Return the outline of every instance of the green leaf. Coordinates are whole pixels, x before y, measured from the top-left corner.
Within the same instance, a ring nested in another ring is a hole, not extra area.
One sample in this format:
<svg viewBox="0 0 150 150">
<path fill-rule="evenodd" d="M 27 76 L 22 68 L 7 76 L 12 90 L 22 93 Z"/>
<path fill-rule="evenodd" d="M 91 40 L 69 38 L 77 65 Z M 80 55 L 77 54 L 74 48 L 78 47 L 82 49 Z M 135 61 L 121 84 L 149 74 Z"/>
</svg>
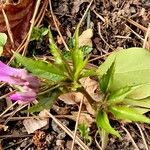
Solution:
<svg viewBox="0 0 150 150">
<path fill-rule="evenodd" d="M 109 88 L 113 79 L 114 72 L 115 66 L 115 60 L 111 65 L 109 69 L 107 70 L 106 74 L 104 74 L 100 80 L 100 87 L 103 93 L 107 93 L 109 90 Z"/>
<path fill-rule="evenodd" d="M 124 101 L 124 105 L 125 104 L 133 106 L 136 106 L 145 108 L 149 108 L 150 110 L 150 97 L 148 98 L 138 100 L 126 98 Z"/>
<path fill-rule="evenodd" d="M 120 89 L 124 87 L 130 86 L 134 86 L 144 84 L 149 84 L 150 82 L 149 75 L 150 77 L 150 52 L 142 48 L 128 48 L 130 49 L 122 50 L 112 53 L 106 60 L 99 68 L 97 71 L 98 75 L 99 73 L 100 78 L 105 74 L 110 67 L 115 57 L 115 70 L 113 80 L 110 86 L 110 91 L 115 91 Z M 139 91 L 142 92 L 144 91 Z M 148 91 L 150 92 L 150 90 Z M 148 94 L 150 95 L 150 93 Z M 148 87 L 149 89 L 149 86 Z"/>
<path fill-rule="evenodd" d="M 106 112 L 98 111 L 97 115 L 96 116 L 96 122 L 98 127 L 103 129 L 108 133 L 110 133 L 117 136 L 117 137 L 121 138 L 120 134 L 116 131 L 114 130 L 116 129 L 112 128 L 109 122 L 108 116 L 107 116 Z"/>
<path fill-rule="evenodd" d="M 3 52 L 3 48 L 5 45 L 7 41 L 7 35 L 4 33 L 0 33 L 0 56 L 1 56 Z"/>
<path fill-rule="evenodd" d="M 49 44 L 51 54 L 53 55 L 55 60 L 56 64 L 60 64 L 63 65 L 63 62 L 62 57 L 60 51 L 57 46 L 54 40 L 50 29 L 49 30 L 49 38 L 50 46 Z"/>
<path fill-rule="evenodd" d="M 150 119 L 147 117 L 139 113 L 133 108 L 132 108 L 125 106 L 114 106 L 110 107 L 110 112 L 118 119 L 130 120 L 132 121 L 139 122 L 150 123 Z"/>
<path fill-rule="evenodd" d="M 111 93 L 108 98 L 108 103 L 109 105 L 119 103 L 123 101 L 124 101 L 125 97 L 126 97 L 136 89 L 140 86 L 136 86 L 134 87 L 125 87 Z"/>
<path fill-rule="evenodd" d="M 75 32 L 74 38 L 75 40 L 75 44 L 73 48 L 72 50 L 71 48 L 71 54 L 73 65 L 74 81 L 77 81 L 79 77 L 82 70 L 85 66 L 88 61 L 88 57 L 85 58 L 82 49 L 79 48 L 79 28 L 78 26 Z"/>
<path fill-rule="evenodd" d="M 61 92 L 60 93 L 59 89 L 57 89 L 50 92 L 50 93 L 43 96 L 39 97 L 39 101 L 36 105 L 32 106 L 29 110 L 26 111 L 29 112 L 39 112 L 45 109 L 50 109 L 59 96 Z"/>
<path fill-rule="evenodd" d="M 32 74 L 45 79 L 55 82 L 63 81 L 64 80 L 68 78 L 64 75 L 64 71 L 60 69 L 59 68 L 59 67 L 54 65 L 50 63 L 42 62 L 44 61 L 35 60 L 25 57 L 21 56 L 20 54 L 14 53 L 15 58 L 16 56 L 17 61 L 18 61 L 24 66 L 31 72 L 32 72 Z"/>
<path fill-rule="evenodd" d="M 96 70 L 97 69 L 87 69 L 89 70 L 85 69 L 81 72 L 81 76 L 83 77 L 96 76 L 97 75 Z"/>
<path fill-rule="evenodd" d="M 135 111 L 136 110 L 139 114 L 144 114 L 150 111 L 150 109 L 143 108 L 137 107 L 133 107 Z"/>
<path fill-rule="evenodd" d="M 43 37 L 48 34 L 48 29 L 44 27 L 40 28 L 36 27 L 34 27 L 32 31 L 32 32 L 31 36 L 30 41 L 36 40 L 39 41 L 37 40 L 42 40 Z"/>
<path fill-rule="evenodd" d="M 132 92 L 131 93 L 128 97 L 132 99 L 142 99 L 146 98 L 150 96 L 150 83 L 145 83 L 147 84 L 141 84 L 143 85 L 139 86 L 140 87 L 136 89 Z"/>
</svg>

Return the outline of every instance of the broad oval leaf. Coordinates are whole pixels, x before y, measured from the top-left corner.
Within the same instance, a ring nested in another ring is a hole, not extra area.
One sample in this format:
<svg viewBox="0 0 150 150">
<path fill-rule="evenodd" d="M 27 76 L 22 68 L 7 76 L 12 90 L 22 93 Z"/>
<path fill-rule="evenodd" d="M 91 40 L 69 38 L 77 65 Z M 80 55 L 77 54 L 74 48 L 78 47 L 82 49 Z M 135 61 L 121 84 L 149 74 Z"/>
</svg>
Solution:
<svg viewBox="0 0 150 150">
<path fill-rule="evenodd" d="M 111 106 L 113 107 L 109 107 L 111 108 L 109 109 L 112 114 L 118 119 L 129 120 L 139 122 L 149 123 L 150 125 L 150 119 L 147 117 L 141 114 L 133 108 L 132 108 L 125 106 Z"/>
<path fill-rule="evenodd" d="M 108 116 L 107 116 L 106 112 L 100 111 L 99 110 L 96 116 L 96 122 L 98 127 L 103 129 L 108 133 L 110 133 L 120 138 L 121 138 L 120 134 L 116 131 L 114 130 L 116 129 L 112 128 L 109 122 Z"/>
<path fill-rule="evenodd" d="M 114 61 L 115 58 L 115 68 L 113 80 L 111 85 L 110 86 L 110 91 L 114 91 L 127 86 L 134 86 L 142 84 L 147 84 L 147 87 L 145 87 L 150 89 L 150 77 L 149 79 L 150 73 L 150 52 L 142 48 L 128 48 L 130 49 L 122 50 L 112 53 L 106 60 L 99 68 L 97 71 L 98 75 L 99 73 L 100 78 L 105 74 L 110 67 Z M 150 94 L 150 90 L 147 90 L 147 95 L 149 96 Z M 144 92 L 143 95 L 141 97 L 143 96 L 144 98 Z M 142 92 L 142 90 L 139 91 Z M 131 96 L 134 97 L 134 95 Z"/>
</svg>

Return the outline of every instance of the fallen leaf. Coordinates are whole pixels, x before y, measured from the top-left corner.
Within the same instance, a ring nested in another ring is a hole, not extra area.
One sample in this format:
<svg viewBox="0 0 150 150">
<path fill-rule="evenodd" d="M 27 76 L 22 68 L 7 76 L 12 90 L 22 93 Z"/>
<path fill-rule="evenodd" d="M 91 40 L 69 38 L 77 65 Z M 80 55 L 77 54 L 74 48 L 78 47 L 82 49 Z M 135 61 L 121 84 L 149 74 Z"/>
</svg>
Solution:
<svg viewBox="0 0 150 150">
<path fill-rule="evenodd" d="M 86 98 L 81 94 L 83 93 L 77 92 L 72 92 L 70 93 L 64 94 L 59 97 L 59 99 L 63 101 L 67 104 L 79 104 L 82 99 L 83 99 L 83 103 L 86 107 L 86 109 L 88 112 L 89 113 L 93 115 L 95 114 L 95 112 L 91 106 L 88 102 Z M 95 92 L 98 88 L 98 82 L 89 78 L 89 77 L 85 78 L 80 79 L 81 84 L 83 85 L 86 90 L 96 102 L 97 101 L 99 100 L 99 95 Z"/>
<path fill-rule="evenodd" d="M 43 118 L 45 119 L 39 119 L 41 118 L 37 119 L 25 119 L 23 122 L 23 126 L 24 124 L 26 131 L 27 129 L 28 134 L 34 133 L 35 131 L 44 127 L 48 126 L 49 122 L 49 119 L 45 117 L 49 117 L 47 116 L 47 112 L 48 111 L 44 110 L 39 113 L 39 117 Z"/>
<path fill-rule="evenodd" d="M 4 54 L 4 55 L 9 56 L 10 56 L 11 52 L 11 49 L 16 49 L 22 41 L 26 35 L 28 31 L 30 25 L 30 21 L 32 17 L 33 14 L 35 1 L 31 0 L 19 0 L 18 3 L 11 3 L 7 2 L 3 4 L 0 4 L 0 32 L 4 32 L 7 33 L 7 30 L 6 25 L 2 11 L 2 9 L 4 10 L 7 16 L 12 33 L 13 38 L 14 42 L 14 48 L 13 48 L 11 44 L 10 39 L 8 39 L 8 41 L 5 47 Z"/>
<path fill-rule="evenodd" d="M 84 45 L 91 47 L 92 47 L 92 42 L 91 38 L 93 37 L 93 30 L 90 28 L 86 30 L 82 32 L 82 33 L 79 37 L 79 47 L 86 46 Z"/>
<path fill-rule="evenodd" d="M 84 123 L 85 124 L 89 127 L 94 121 L 94 119 L 90 116 L 92 115 L 82 112 L 80 114 L 79 120 L 79 124 L 83 124 Z M 78 112 L 71 112 L 72 116 L 72 118 L 75 122 L 77 120 Z"/>
</svg>

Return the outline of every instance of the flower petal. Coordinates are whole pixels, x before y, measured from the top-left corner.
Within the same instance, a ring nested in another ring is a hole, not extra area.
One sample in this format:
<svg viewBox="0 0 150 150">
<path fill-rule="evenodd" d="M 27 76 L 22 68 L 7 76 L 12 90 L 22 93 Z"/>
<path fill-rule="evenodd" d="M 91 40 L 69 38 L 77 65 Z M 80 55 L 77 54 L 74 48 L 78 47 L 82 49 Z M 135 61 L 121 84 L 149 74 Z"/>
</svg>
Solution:
<svg viewBox="0 0 150 150">
<path fill-rule="evenodd" d="M 35 100 L 36 96 L 36 93 L 33 91 L 27 91 L 25 92 L 16 92 L 16 93 L 9 96 L 10 99 L 16 101 L 20 101 L 24 103 L 28 103 Z"/>
<path fill-rule="evenodd" d="M 23 78 L 25 78 L 27 75 L 27 71 L 24 69 L 17 69 L 9 66 L 0 61 L 0 75 L 3 74 L 10 76 L 18 77 Z"/>
</svg>

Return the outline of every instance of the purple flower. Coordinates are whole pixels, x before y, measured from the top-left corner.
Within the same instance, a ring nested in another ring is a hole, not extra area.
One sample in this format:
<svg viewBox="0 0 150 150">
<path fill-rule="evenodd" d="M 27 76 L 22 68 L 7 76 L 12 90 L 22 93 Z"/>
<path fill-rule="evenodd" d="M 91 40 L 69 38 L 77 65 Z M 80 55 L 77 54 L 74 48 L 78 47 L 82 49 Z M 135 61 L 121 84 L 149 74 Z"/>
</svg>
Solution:
<svg viewBox="0 0 150 150">
<path fill-rule="evenodd" d="M 19 69 L 13 68 L 5 64 L 0 61 L 0 81 L 5 82 L 6 82 L 12 85 L 18 89 L 20 90 L 16 92 L 15 93 L 10 95 L 10 99 L 16 101 L 20 102 L 21 103 L 27 103 L 35 100 L 40 84 L 38 79 L 30 74 L 24 69 Z"/>
</svg>

